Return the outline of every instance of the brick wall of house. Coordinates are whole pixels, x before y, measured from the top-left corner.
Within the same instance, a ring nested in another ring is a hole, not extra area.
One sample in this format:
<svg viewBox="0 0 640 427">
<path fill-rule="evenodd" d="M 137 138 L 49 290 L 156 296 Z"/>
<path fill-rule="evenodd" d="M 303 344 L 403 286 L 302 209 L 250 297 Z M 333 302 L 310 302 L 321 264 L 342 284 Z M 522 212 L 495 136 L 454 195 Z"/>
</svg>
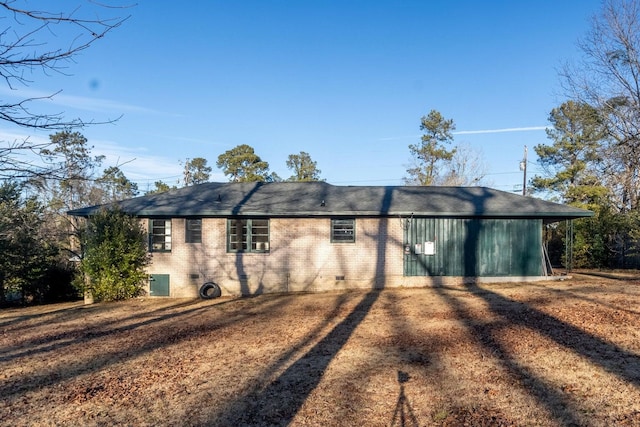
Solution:
<svg viewBox="0 0 640 427">
<path fill-rule="evenodd" d="M 270 218 L 270 249 L 268 253 L 228 253 L 226 241 L 227 220 L 223 218 L 203 218 L 202 223 L 202 244 L 185 243 L 185 219 L 173 218 L 172 223 L 172 250 L 167 253 L 153 252 L 152 264 L 148 268 L 149 274 L 170 274 L 170 297 L 196 297 L 200 286 L 207 281 L 213 281 L 222 287 L 223 295 L 248 295 L 273 292 L 304 291 L 321 291 L 341 289 L 424 285 L 424 280 L 403 277 L 403 231 L 399 220 L 392 218 L 356 218 L 356 243 L 332 243 L 330 238 L 331 220 L 327 218 L 289 219 Z"/>
</svg>

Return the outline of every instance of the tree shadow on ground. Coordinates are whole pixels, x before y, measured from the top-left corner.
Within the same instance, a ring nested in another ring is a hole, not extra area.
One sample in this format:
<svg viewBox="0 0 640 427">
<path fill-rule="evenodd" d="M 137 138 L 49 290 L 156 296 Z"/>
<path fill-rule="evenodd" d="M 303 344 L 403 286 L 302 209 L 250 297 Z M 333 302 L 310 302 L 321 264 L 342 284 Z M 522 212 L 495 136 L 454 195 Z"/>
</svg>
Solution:
<svg viewBox="0 0 640 427">
<path fill-rule="evenodd" d="M 541 405 L 547 409 L 551 416 L 564 425 L 581 425 L 579 418 L 575 416 L 577 409 L 572 407 L 572 403 L 560 392 L 524 364 L 520 362 L 511 353 L 496 337 L 498 331 L 493 329 L 500 329 L 501 322 L 493 322 L 486 324 L 478 322 L 474 317 L 471 311 L 466 308 L 462 300 L 454 295 L 461 290 L 444 286 L 438 286 L 436 291 L 448 304 L 456 314 L 458 319 L 469 329 L 471 336 L 475 337 L 478 346 L 486 348 L 487 352 L 492 354 L 516 384 L 521 384 Z M 518 310 L 522 309 L 521 305 L 514 302 L 510 310 Z M 481 292 L 474 291 L 473 286 L 470 290 L 474 295 L 484 297 Z M 495 314 L 505 315 L 504 310 Z"/>
<path fill-rule="evenodd" d="M 41 306 L 1 309 L 2 319 L 0 319 L 0 327 L 7 328 L 17 324 L 19 328 L 24 328 L 24 322 L 33 321 L 40 318 L 39 322 L 29 323 L 29 327 L 36 327 L 42 324 L 57 322 L 63 322 L 73 318 L 84 312 L 93 311 L 102 311 L 100 305 L 84 305 L 84 302 L 77 302 L 73 303 L 65 303 Z M 28 312 L 35 311 L 32 313 Z"/>
<path fill-rule="evenodd" d="M 440 285 L 435 287 L 436 292 L 450 305 L 459 318 L 476 338 L 479 344 L 492 352 L 516 383 L 521 385 L 560 423 L 566 425 L 580 425 L 585 422 L 580 416 L 580 409 L 556 388 L 515 357 L 498 339 L 501 325 L 505 323 L 529 329 L 544 336 L 570 351 L 587 359 L 604 370 L 637 387 L 640 386 L 640 360 L 639 356 L 528 305 L 508 298 L 495 292 L 480 287 L 476 277 L 478 272 L 477 255 L 481 249 L 479 240 L 480 228 L 474 228 L 467 231 L 464 244 L 464 269 L 467 281 L 463 290 L 453 288 Z M 456 293 L 461 296 L 469 293 L 483 300 L 491 312 L 500 318 L 499 322 L 482 323 L 476 320 L 461 298 L 457 297 Z M 481 215 L 483 211 L 483 204 L 478 202 L 476 214 Z"/>
<path fill-rule="evenodd" d="M 527 390 L 556 420 L 565 425 L 580 425 L 580 419 L 577 415 L 577 408 L 573 408 L 571 402 L 550 384 L 525 365 L 517 360 L 505 346 L 496 338 L 499 326 L 496 322 L 484 324 L 475 319 L 472 312 L 466 307 L 462 299 L 455 296 L 455 292 L 461 290 L 445 286 L 441 277 L 434 277 L 434 289 L 447 304 L 452 308 L 457 317 L 471 332 L 471 336 L 476 337 L 477 344 L 492 353 L 516 384 L 522 384 Z M 482 289 L 476 283 L 480 268 L 479 264 L 480 238 L 483 224 L 467 220 L 467 229 L 464 237 L 462 262 L 466 286 L 466 293 L 470 293 L 486 301 L 491 311 L 508 321 L 522 324 L 528 328 L 536 324 L 525 317 L 520 317 L 516 314 L 528 309 L 525 305 L 510 300 Z M 475 205 L 475 217 L 482 217 L 485 210 L 486 198 L 476 197 L 461 191 L 459 196 L 467 199 Z M 570 326 L 556 320 L 553 326 L 562 330 Z M 538 320 L 544 324 L 549 322 L 543 313 L 538 312 Z"/>
<path fill-rule="evenodd" d="M 198 304 L 199 300 L 189 300 L 187 301 L 175 302 L 151 311 L 146 311 L 142 314 L 138 313 L 126 317 L 104 321 L 91 325 L 80 324 L 75 327 L 62 331 L 55 331 L 29 339 L 19 341 L 13 346 L 0 349 L 0 362 L 4 362 L 25 356 L 31 356 L 52 351 L 81 342 L 86 343 L 108 336 L 132 330 L 176 317 L 186 316 L 206 308 L 201 305 L 185 310 L 184 309 Z M 17 323 L 16 327 L 25 330 L 47 324 L 56 325 L 54 324 L 70 321 L 79 321 L 88 316 L 94 316 L 100 313 L 108 312 L 113 303 L 102 303 L 92 305 L 75 307 L 67 310 L 58 311 L 53 319 L 47 318 L 35 324 L 21 325 Z M 175 310 L 182 310 L 178 315 Z"/>
<path fill-rule="evenodd" d="M 304 403 L 311 392 L 319 383 L 329 364 L 351 336 L 353 332 L 366 316 L 379 296 L 379 291 L 375 290 L 368 293 L 346 317 L 308 351 L 294 362 L 275 379 L 259 389 L 240 397 L 223 413 L 210 420 L 210 424 L 221 425 L 288 425 L 293 419 Z M 268 371 L 273 371 L 277 366 L 270 366 Z M 281 365 L 285 362 L 282 358 L 278 364 Z"/>
<path fill-rule="evenodd" d="M 257 387 L 238 398 L 219 414 L 212 414 L 207 425 L 286 425 L 290 424 L 312 391 L 317 387 L 329 365 L 367 315 L 379 297 L 380 291 L 384 286 L 383 279 L 384 275 L 387 243 L 385 239 L 378 237 L 375 257 L 377 258 L 375 275 L 376 281 L 373 285 L 373 289 L 367 293 L 347 316 L 303 355 L 298 358 L 273 380 L 262 386 Z M 389 220 L 386 216 L 392 201 L 392 188 L 386 187 L 381 202 L 381 217 L 377 236 L 388 236 Z M 262 379 L 267 379 L 293 358 L 295 353 L 289 350 L 279 361 L 266 369 Z M 310 333 L 295 347 L 301 348 L 303 343 L 312 341 L 315 333 Z"/>
<path fill-rule="evenodd" d="M 7 399 L 15 398 L 27 392 L 61 383 L 74 378 L 134 359 L 158 349 L 184 341 L 197 338 L 214 330 L 218 332 L 250 315 L 239 310 L 232 316 L 222 316 L 214 322 L 200 324 L 196 327 L 180 327 L 179 319 L 186 319 L 225 303 L 202 302 L 195 299 L 166 306 L 153 311 L 118 319 L 111 320 L 88 327 L 79 325 L 71 330 L 24 342 L 11 348 L 7 348 L 0 350 L 0 362 L 4 363 L 23 358 L 37 357 L 38 354 L 45 355 L 59 349 L 76 345 L 90 346 L 94 343 L 101 344 L 101 338 L 110 337 L 125 340 L 119 346 L 106 348 L 91 358 L 76 360 L 72 363 L 64 361 L 56 361 L 45 371 L 34 372 L 27 370 L 0 383 L 0 395 Z M 286 298 L 278 296 L 264 298 L 259 304 L 261 310 L 275 310 L 280 305 L 286 304 Z M 144 332 L 133 338 L 129 333 L 139 328 Z M 165 327 L 165 322 L 179 326 L 169 329 Z"/>
<path fill-rule="evenodd" d="M 621 305 L 617 305 L 605 302 L 597 298 L 591 298 L 585 295 L 587 293 L 600 292 L 591 287 L 583 289 L 583 293 L 579 287 L 578 289 L 574 288 L 570 290 L 566 289 L 555 289 L 546 285 L 536 284 L 530 284 L 530 286 L 539 288 L 552 293 L 556 295 L 560 298 L 571 298 L 593 304 L 628 313 L 634 315 L 640 314 L 640 310 L 636 310 L 630 309 Z"/>
<path fill-rule="evenodd" d="M 594 271 L 580 270 L 573 273 L 587 276 L 600 277 L 613 280 L 624 281 L 636 281 L 640 280 L 640 275 L 622 274 L 617 274 L 614 272 Z"/>
<path fill-rule="evenodd" d="M 467 289 L 484 300 L 493 313 L 505 319 L 511 324 L 533 329 L 540 334 L 549 338 L 558 344 L 589 360 L 606 371 L 640 388 L 640 356 L 630 351 L 626 350 L 570 324 L 564 322 L 554 317 L 526 304 L 512 300 L 500 294 L 482 288 L 476 284 L 468 284 Z"/>
</svg>

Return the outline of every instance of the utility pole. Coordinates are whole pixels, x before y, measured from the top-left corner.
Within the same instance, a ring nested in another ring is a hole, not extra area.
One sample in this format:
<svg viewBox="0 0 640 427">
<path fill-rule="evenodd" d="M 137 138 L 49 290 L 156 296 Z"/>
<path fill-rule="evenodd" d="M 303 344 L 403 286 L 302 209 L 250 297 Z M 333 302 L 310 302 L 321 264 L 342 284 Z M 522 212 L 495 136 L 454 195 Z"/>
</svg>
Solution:
<svg viewBox="0 0 640 427">
<path fill-rule="evenodd" d="M 526 196 L 527 171 L 527 147 L 525 144 L 524 149 L 524 157 L 520 164 L 520 168 L 523 172 L 523 183 L 522 196 Z"/>
</svg>

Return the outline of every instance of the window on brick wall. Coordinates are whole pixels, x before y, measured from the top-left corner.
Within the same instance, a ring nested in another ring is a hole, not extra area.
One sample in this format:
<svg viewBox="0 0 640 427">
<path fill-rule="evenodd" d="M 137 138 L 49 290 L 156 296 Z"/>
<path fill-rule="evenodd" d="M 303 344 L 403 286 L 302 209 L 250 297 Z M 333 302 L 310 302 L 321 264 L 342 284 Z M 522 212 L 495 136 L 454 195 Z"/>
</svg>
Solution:
<svg viewBox="0 0 640 427">
<path fill-rule="evenodd" d="M 171 251 L 171 219 L 150 219 L 150 250 L 153 252 L 167 252 Z"/>
<path fill-rule="evenodd" d="M 227 246 L 228 252 L 254 252 L 263 253 L 269 251 L 269 219 L 228 219 L 227 224 Z"/>
<path fill-rule="evenodd" d="M 202 219 L 199 218 L 195 219 L 189 219 L 189 218 L 185 220 L 185 243 L 202 243 Z"/>
<path fill-rule="evenodd" d="M 331 219 L 331 243 L 355 243 L 355 219 L 351 218 L 352 219 Z"/>
</svg>

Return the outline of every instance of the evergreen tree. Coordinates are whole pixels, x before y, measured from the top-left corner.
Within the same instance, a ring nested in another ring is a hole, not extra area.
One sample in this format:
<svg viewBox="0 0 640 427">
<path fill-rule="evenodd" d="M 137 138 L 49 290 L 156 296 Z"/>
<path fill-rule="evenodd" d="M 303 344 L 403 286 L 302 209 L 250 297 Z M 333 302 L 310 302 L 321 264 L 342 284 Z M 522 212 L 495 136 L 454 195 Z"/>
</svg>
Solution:
<svg viewBox="0 0 640 427">
<path fill-rule="evenodd" d="M 41 232 L 43 221 L 43 208 L 35 198 L 23 198 L 21 186 L 14 182 L 5 182 L 0 187 L 0 304 L 4 303 L 11 297 L 19 297 L 22 303 L 30 301 L 41 302 L 47 297 L 49 284 L 44 279 L 48 272 L 55 268 L 56 262 L 57 248 L 46 239 Z"/>
<path fill-rule="evenodd" d="M 207 182 L 209 181 L 210 175 L 212 168 L 207 165 L 207 160 L 201 157 L 197 157 L 186 161 L 185 165 L 184 176 L 184 186 L 189 186 Z"/>
<path fill-rule="evenodd" d="M 137 184 L 129 180 L 117 166 L 115 167 L 109 167 L 104 170 L 102 176 L 96 180 L 97 183 L 102 191 L 102 203 L 108 203 L 135 197 L 138 193 L 138 188 Z"/>
<path fill-rule="evenodd" d="M 152 188 L 144 194 L 146 195 L 155 194 L 177 189 L 177 187 L 175 186 L 170 186 L 164 182 L 160 180 L 159 181 L 155 181 L 153 190 Z"/>
<path fill-rule="evenodd" d="M 92 147 L 88 145 L 88 140 L 80 133 L 66 130 L 50 135 L 52 148 L 43 149 L 40 153 L 44 158 L 48 159 L 54 170 L 60 171 L 56 176 L 39 182 L 51 196 L 50 202 L 52 207 L 61 213 L 83 206 L 101 203 L 101 196 L 93 181 L 95 171 L 101 166 L 104 156 L 91 156 Z"/>
<path fill-rule="evenodd" d="M 264 161 L 255 153 L 253 148 L 246 144 L 242 144 L 227 151 L 219 156 L 217 161 L 217 165 L 229 178 L 231 182 L 269 182 L 280 179 L 277 176 L 269 173 L 269 167 L 268 163 Z"/>
<path fill-rule="evenodd" d="M 574 222 L 573 260 L 573 267 L 590 267 L 605 268 L 625 266 L 629 257 L 636 249 L 639 226 L 636 213 L 621 211 L 615 201 L 615 190 L 607 184 L 607 170 L 610 159 L 604 159 L 609 151 L 606 120 L 598 109 L 587 104 L 568 100 L 559 107 L 552 110 L 549 119 L 554 128 L 547 130 L 547 135 L 553 142 L 549 145 L 541 144 L 535 147 L 539 163 L 545 172 L 545 176 L 535 176 L 532 181 L 535 191 L 551 193 L 565 203 L 593 211 L 595 216 Z M 566 224 L 562 224 L 552 233 L 552 238 L 561 241 L 565 239 Z"/>
<path fill-rule="evenodd" d="M 87 220 L 86 228 L 81 235 L 83 251 L 83 257 L 80 263 L 80 268 L 85 280 L 79 285 L 85 292 L 89 291 L 96 301 L 111 301 L 127 299 L 140 295 L 143 291 L 143 287 L 147 278 L 144 268 L 150 261 L 147 245 L 146 234 L 142 228 L 138 219 L 128 215 L 117 209 L 105 209 Z"/>
<path fill-rule="evenodd" d="M 606 133 L 601 116 L 597 109 L 587 104 L 571 101 L 567 101 L 559 107 L 552 110 L 549 117 L 549 121 L 553 127 L 547 130 L 547 137 L 553 141 L 551 145 L 539 144 L 533 148 L 538 156 L 538 163 L 542 166 L 546 176 L 535 176 L 532 180 L 532 185 L 535 191 L 549 191 L 556 194 L 561 198 L 562 202 L 589 209 L 595 208 L 607 195 L 607 189 L 601 184 L 598 178 L 598 167 L 601 162 L 599 153 Z"/>
<path fill-rule="evenodd" d="M 321 181 L 320 175 L 321 171 L 317 167 L 317 162 L 312 160 L 308 153 L 302 151 L 298 154 L 293 154 L 289 155 L 285 165 L 295 173 L 287 181 L 307 182 L 316 181 Z"/>
<path fill-rule="evenodd" d="M 441 113 L 435 110 L 431 110 L 428 115 L 422 117 L 420 128 L 424 133 L 419 144 L 413 144 L 409 145 L 414 164 L 411 168 L 407 169 L 408 176 L 404 179 L 407 184 L 421 185 L 424 186 L 435 185 L 439 176 L 443 171 L 443 165 L 450 161 L 453 157 L 456 151 L 455 147 L 449 150 L 445 147 L 453 142 L 453 137 L 452 132 L 456 129 L 453 120 L 444 118 Z"/>
</svg>

